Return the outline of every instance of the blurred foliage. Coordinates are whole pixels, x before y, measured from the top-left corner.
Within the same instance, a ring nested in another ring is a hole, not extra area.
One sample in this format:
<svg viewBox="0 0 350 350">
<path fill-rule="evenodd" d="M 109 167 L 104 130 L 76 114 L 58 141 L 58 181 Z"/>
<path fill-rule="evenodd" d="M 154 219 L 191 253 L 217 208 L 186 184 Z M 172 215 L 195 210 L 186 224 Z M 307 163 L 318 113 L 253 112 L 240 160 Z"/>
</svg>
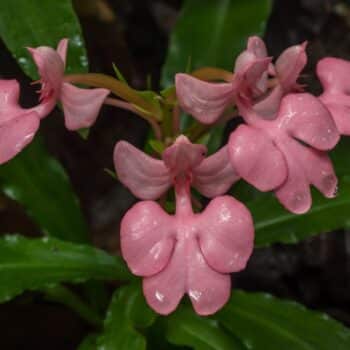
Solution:
<svg viewBox="0 0 350 350">
<path fill-rule="evenodd" d="M 72 6 L 71 0 L 62 0 L 58 1 L 46 0 L 0 0 L 0 36 L 19 63 L 26 74 L 34 80 L 38 78 L 37 68 L 25 47 L 49 46 L 55 48 L 62 38 L 69 38 L 69 45 L 66 73 L 86 72 L 88 67 L 88 62 L 80 25 Z"/>
<path fill-rule="evenodd" d="M 174 75 L 179 72 L 185 72 L 190 61 L 191 70 L 206 66 L 211 66 L 223 68 L 232 71 L 235 59 L 245 46 L 248 36 L 253 35 L 263 35 L 266 22 L 270 12 L 271 0 L 247 0 L 243 1 L 233 0 L 216 0 L 218 1 L 206 0 L 201 1 L 195 0 L 187 0 L 185 1 L 176 25 L 171 35 L 167 58 L 163 67 L 161 83 L 164 87 L 168 86 L 174 82 Z"/>
<path fill-rule="evenodd" d="M 41 139 L 38 135 L 33 142 L 17 156 L 14 159 L 0 167 L 0 187 L 8 196 L 22 204 L 34 220 L 47 235 L 75 242 L 88 242 L 87 227 L 79 206 L 78 201 L 74 193 L 68 178 L 63 168 L 58 161 L 49 155 L 43 144 Z"/>
</svg>

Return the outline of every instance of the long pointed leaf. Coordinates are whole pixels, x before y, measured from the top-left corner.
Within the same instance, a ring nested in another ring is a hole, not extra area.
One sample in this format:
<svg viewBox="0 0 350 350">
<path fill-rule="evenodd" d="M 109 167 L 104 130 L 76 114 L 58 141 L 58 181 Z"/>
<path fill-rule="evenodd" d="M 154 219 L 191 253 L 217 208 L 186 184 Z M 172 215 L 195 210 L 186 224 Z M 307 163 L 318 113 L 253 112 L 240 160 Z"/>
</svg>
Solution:
<svg viewBox="0 0 350 350">
<path fill-rule="evenodd" d="M 28 239 L 21 236 L 13 235 L 9 235 L 0 239 L 0 302 L 4 302 L 12 298 L 26 290 L 35 290 L 49 286 L 51 287 L 60 282 L 80 283 L 90 279 L 103 280 L 127 280 L 132 279 L 120 257 L 111 256 L 104 252 L 93 247 L 60 241 L 56 239 L 46 237 L 41 239 Z"/>
<path fill-rule="evenodd" d="M 283 349 L 298 350 L 328 350 L 332 349 L 341 350 L 348 350 L 350 347 L 350 330 L 345 327 L 325 314 L 309 310 L 301 305 L 291 301 L 285 301 L 275 298 L 270 295 L 261 293 L 247 293 L 240 291 L 234 291 L 230 301 L 215 317 L 218 321 L 239 338 L 240 338 L 249 350 L 279 350 Z"/>
</svg>

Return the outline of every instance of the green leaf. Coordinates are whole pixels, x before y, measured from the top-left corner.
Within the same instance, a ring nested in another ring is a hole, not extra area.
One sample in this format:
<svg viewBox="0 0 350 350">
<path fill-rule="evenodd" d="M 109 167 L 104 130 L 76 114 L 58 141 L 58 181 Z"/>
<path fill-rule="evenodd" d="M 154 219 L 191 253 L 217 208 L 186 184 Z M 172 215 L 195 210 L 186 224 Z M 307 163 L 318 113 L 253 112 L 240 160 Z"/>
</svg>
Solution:
<svg viewBox="0 0 350 350">
<path fill-rule="evenodd" d="M 68 178 L 61 165 L 52 157 L 47 152 L 40 138 L 37 137 L 32 143 L 14 159 L 0 167 L 0 187 L 9 197 L 21 203 L 46 234 L 62 239 L 78 242 L 87 242 L 87 228 L 78 203 L 77 199 L 74 194 Z"/>
<path fill-rule="evenodd" d="M 84 338 L 84 339 L 80 344 L 78 348 L 78 350 L 95 350 L 97 349 L 97 345 L 96 340 L 97 342 L 97 337 L 95 334 L 91 334 Z"/>
<path fill-rule="evenodd" d="M 342 350 L 346 350 L 350 349 L 350 330 L 344 327 L 343 325 L 324 314 L 308 310 L 301 305 L 291 301 L 282 301 L 267 294 L 257 293 L 247 293 L 240 291 L 234 291 L 233 295 L 230 301 L 215 317 L 218 321 L 239 338 L 240 338 L 249 350 L 279 350 L 283 349 L 298 350 L 328 350 L 333 349 Z"/>
<path fill-rule="evenodd" d="M 207 148 L 208 152 L 207 154 L 210 155 L 216 152 L 220 147 L 222 143 L 222 140 L 225 128 L 225 125 L 219 125 L 211 128 L 209 133 L 208 134 L 208 138 L 205 144 Z"/>
<path fill-rule="evenodd" d="M 149 90 L 146 90 L 142 91 L 137 91 L 137 94 L 141 97 L 152 106 L 152 117 L 153 117 L 160 121 L 162 118 L 163 112 L 161 104 L 160 105 L 161 98 L 158 94 L 153 91 Z M 147 112 L 147 111 L 142 110 L 141 106 L 134 105 L 134 107 L 142 111 Z"/>
<path fill-rule="evenodd" d="M 146 350 L 146 340 L 141 333 L 138 332 L 137 329 L 146 328 L 152 325 L 156 318 L 156 314 L 148 307 L 141 292 L 141 288 L 137 285 L 129 285 L 118 289 L 113 296 L 110 306 L 108 310 L 104 325 L 104 331 L 98 340 L 98 349 L 103 350 Z"/>
<path fill-rule="evenodd" d="M 86 72 L 88 65 L 87 58 L 82 36 L 80 25 L 72 7 L 71 0 L 62 0 L 58 1 L 46 0 L 0 0 L 0 35 L 5 43 L 19 63 L 24 71 L 28 75 L 33 79 L 37 79 L 37 69 L 25 47 L 49 46 L 55 48 L 61 38 L 70 38 L 66 73 L 71 73 Z"/>
<path fill-rule="evenodd" d="M 95 327 L 101 327 L 102 323 L 100 316 L 92 307 L 84 302 L 79 296 L 74 293 L 69 289 L 61 285 L 56 285 L 41 289 L 45 294 L 45 299 L 50 301 L 57 302 L 69 307 L 73 310 L 82 318 L 90 324 Z"/>
<path fill-rule="evenodd" d="M 152 149 L 154 151 L 161 155 L 165 149 L 165 147 L 164 143 L 158 140 L 154 139 L 149 139 L 148 141 L 149 145 Z"/>
<path fill-rule="evenodd" d="M 174 75 L 178 72 L 185 72 L 190 57 L 191 69 L 194 69 L 205 66 L 214 66 L 230 70 L 232 70 L 234 61 L 239 52 L 245 47 L 248 36 L 255 34 L 262 34 L 264 31 L 264 25 L 270 12 L 270 0 L 248 0 L 244 1 L 230 0 L 216 0 L 218 1 L 206 0 L 201 1 L 195 0 L 186 0 L 182 10 L 170 39 L 170 44 L 166 61 L 163 67 L 162 78 L 162 85 L 165 87 L 173 83 Z"/>
<path fill-rule="evenodd" d="M 132 279 L 120 257 L 113 257 L 102 251 L 89 246 L 60 241 L 54 238 L 30 239 L 15 235 L 9 235 L 0 239 L 0 302 L 4 302 L 12 298 L 26 290 L 35 290 L 55 285 L 61 282 L 80 283 L 90 279 L 107 280 L 128 280 Z"/>
<path fill-rule="evenodd" d="M 113 69 L 118 79 L 128 85 L 128 82 L 127 81 L 122 74 L 115 63 L 112 63 Z"/>
<path fill-rule="evenodd" d="M 176 345 L 184 345 L 189 346 L 193 349 L 198 350 L 245 350 L 246 348 L 234 337 L 221 328 L 216 320 L 196 315 L 192 309 L 185 307 L 179 307 L 177 311 L 165 320 L 167 327 L 166 336 L 168 341 Z"/>
<path fill-rule="evenodd" d="M 77 130 L 78 133 L 82 139 L 87 140 L 89 138 L 90 132 L 90 128 L 84 128 Z"/>
</svg>

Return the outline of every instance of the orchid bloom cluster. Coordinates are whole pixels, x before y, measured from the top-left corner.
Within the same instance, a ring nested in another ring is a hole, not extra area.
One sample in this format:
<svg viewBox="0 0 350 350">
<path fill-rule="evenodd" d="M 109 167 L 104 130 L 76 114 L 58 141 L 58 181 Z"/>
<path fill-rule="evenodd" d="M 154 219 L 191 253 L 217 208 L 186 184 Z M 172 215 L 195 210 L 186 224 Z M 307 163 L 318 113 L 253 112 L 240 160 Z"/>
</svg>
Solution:
<svg viewBox="0 0 350 350">
<path fill-rule="evenodd" d="M 140 93 L 124 82 L 101 74 L 64 75 L 68 40 L 63 38 L 56 50 L 45 46 L 29 50 L 38 68 L 41 86 L 39 105 L 26 109 L 19 106 L 19 84 L 14 80 L 0 80 L 0 164 L 8 161 L 30 143 L 38 129 L 41 119 L 50 114 L 57 102 L 61 103 L 67 129 L 74 130 L 93 126 L 103 103 L 134 112 L 149 122 L 158 141 L 164 148 L 157 154 L 148 155 L 127 142 L 119 140 L 114 149 L 114 162 L 118 179 L 141 201 L 128 210 L 121 223 L 121 250 L 126 263 L 135 275 L 143 277 L 143 291 L 148 304 L 158 313 L 166 315 L 175 310 L 183 296 L 187 294 L 196 312 L 201 315 L 210 315 L 221 309 L 231 295 L 231 273 L 241 271 L 245 267 L 254 247 L 254 226 L 250 212 L 244 205 L 226 193 L 237 180 L 242 179 L 261 191 L 273 191 L 282 205 L 292 213 L 301 214 L 309 210 L 312 203 L 310 185 L 314 186 L 328 198 L 335 197 L 337 190 L 337 178 L 327 152 L 335 147 L 341 134 L 350 135 L 350 83 L 347 77 L 350 73 L 350 62 L 335 58 L 324 58 L 317 64 L 317 74 L 324 89 L 323 95 L 317 97 L 304 91 L 305 87 L 298 83 L 298 78 L 307 61 L 306 43 L 288 48 L 273 62 L 260 38 L 250 37 L 245 51 L 237 57 L 233 73 L 214 68 L 204 68 L 189 74 L 177 74 L 175 88 L 160 95 Z M 198 130 L 208 132 L 212 126 L 239 115 L 244 121 L 231 133 L 228 143 L 215 153 L 207 157 L 207 148 L 198 142 Z M 202 213 L 192 209 L 193 194 L 191 187 L 205 197 L 212 199 Z M 196 123 L 181 135 L 179 130 L 180 109 L 193 116 Z M 164 208 L 164 203 L 173 187 L 175 195 L 175 214 L 170 214 Z M 78 88 L 71 83 L 83 84 L 90 88 Z M 110 98 L 111 93 L 122 99 Z"/>
</svg>

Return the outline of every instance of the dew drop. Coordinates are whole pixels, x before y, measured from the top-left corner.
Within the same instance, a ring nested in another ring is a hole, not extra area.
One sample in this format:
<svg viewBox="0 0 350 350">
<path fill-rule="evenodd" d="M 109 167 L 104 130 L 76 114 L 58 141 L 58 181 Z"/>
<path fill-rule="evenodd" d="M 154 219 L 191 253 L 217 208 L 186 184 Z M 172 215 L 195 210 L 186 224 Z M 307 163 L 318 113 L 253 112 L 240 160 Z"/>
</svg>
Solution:
<svg viewBox="0 0 350 350">
<path fill-rule="evenodd" d="M 18 242 L 18 236 L 16 235 L 6 235 L 5 237 L 5 241 L 9 243 L 13 244 Z"/>
<path fill-rule="evenodd" d="M 326 314 L 322 314 L 321 317 L 322 319 L 327 321 L 328 320 L 331 318 Z"/>
<path fill-rule="evenodd" d="M 79 58 L 80 62 L 83 67 L 87 67 L 88 65 L 88 61 L 86 56 L 85 55 L 81 55 Z"/>
<path fill-rule="evenodd" d="M 336 197 L 338 193 L 338 185 L 336 185 L 333 193 L 333 197 Z"/>
<path fill-rule="evenodd" d="M 26 65 L 28 63 L 28 59 L 24 57 L 20 57 L 18 60 L 19 63 L 23 65 Z"/>
<path fill-rule="evenodd" d="M 81 37 L 79 35 L 75 35 L 71 40 L 72 43 L 76 46 L 81 47 L 83 44 Z"/>
<path fill-rule="evenodd" d="M 158 301 L 163 302 L 165 297 L 164 295 L 157 290 L 155 293 L 155 296 Z"/>
<path fill-rule="evenodd" d="M 250 340 L 245 339 L 244 341 L 243 341 L 245 346 L 249 349 L 252 349 L 253 347 L 253 345 Z"/>
</svg>

